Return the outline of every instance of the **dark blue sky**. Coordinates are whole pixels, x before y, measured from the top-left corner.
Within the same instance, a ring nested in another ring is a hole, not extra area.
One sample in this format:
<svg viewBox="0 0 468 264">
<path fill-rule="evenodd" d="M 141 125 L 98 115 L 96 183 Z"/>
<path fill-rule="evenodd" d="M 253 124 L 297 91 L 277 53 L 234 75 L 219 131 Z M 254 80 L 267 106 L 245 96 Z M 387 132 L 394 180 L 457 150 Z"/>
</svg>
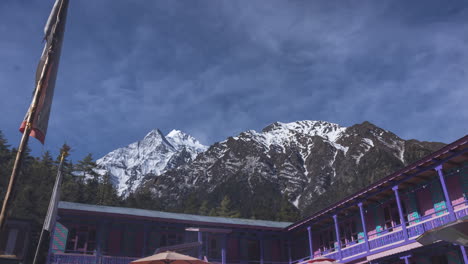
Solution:
<svg viewBox="0 0 468 264">
<path fill-rule="evenodd" d="M 36 155 L 48 149 L 55 154 L 62 143 L 66 142 L 74 148 L 73 159 L 78 160 L 90 151 L 97 158 L 114 149 L 140 139 L 151 129 L 159 128 L 166 133 L 173 129 L 180 129 L 209 144 L 248 129 L 258 130 L 275 121 L 324 120 L 347 126 L 367 120 L 406 139 L 450 142 L 465 135 L 468 129 L 468 2 L 463 0 L 380 1 L 291 1 L 219 0 L 213 1 L 71 0 L 63 50 L 46 143 L 44 148 L 33 138 L 30 145 Z M 53 0 L 1 0 L 0 8 L 0 127 L 11 145 L 17 146 L 20 139 L 18 127 L 30 103 L 36 67 L 43 47 L 43 28 L 53 4 Z"/>
</svg>

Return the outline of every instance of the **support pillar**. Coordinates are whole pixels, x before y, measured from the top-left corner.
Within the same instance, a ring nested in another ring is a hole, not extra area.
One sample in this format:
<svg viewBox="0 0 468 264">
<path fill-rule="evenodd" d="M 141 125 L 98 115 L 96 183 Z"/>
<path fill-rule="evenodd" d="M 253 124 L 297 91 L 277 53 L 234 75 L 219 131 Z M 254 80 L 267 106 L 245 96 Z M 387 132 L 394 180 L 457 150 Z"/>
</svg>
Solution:
<svg viewBox="0 0 468 264">
<path fill-rule="evenodd" d="M 409 258 L 413 256 L 412 255 L 408 255 L 406 256 L 400 257 L 400 259 L 405 261 L 405 264 L 410 264 Z"/>
<path fill-rule="evenodd" d="M 341 245 L 339 229 L 338 224 L 337 215 L 333 215 L 334 222 L 335 226 L 336 237 L 337 243 L 338 248 L 339 260 L 342 260 Z"/>
<path fill-rule="evenodd" d="M 468 264 L 468 259 L 465 247 L 464 246 L 460 246 L 460 250 L 461 250 L 464 263 L 464 264 Z"/>
<path fill-rule="evenodd" d="M 401 225 L 405 241 L 409 240 L 408 239 L 408 235 L 406 225 L 406 220 L 405 220 L 402 208 L 400 197 L 399 198 L 398 186 L 396 186 L 392 187 L 392 191 L 393 189 L 395 195 L 399 213 Z"/>
<path fill-rule="evenodd" d="M 143 243 L 143 247 L 141 257 L 145 257 L 147 253 L 148 249 L 146 248 L 148 248 L 147 243 L 148 245 L 148 236 L 149 230 L 148 223 L 145 223 L 144 226 Z"/>
<path fill-rule="evenodd" d="M 202 232 L 200 231 L 198 231 L 198 242 L 200 243 L 198 253 L 198 258 L 201 260 L 203 260 L 203 255 L 202 251 L 203 247 Z"/>
<path fill-rule="evenodd" d="M 291 245 L 291 241 L 289 238 L 287 243 L 288 255 L 288 263 L 291 264 L 292 262 L 292 258 Z"/>
<path fill-rule="evenodd" d="M 264 235 L 260 234 L 260 242 L 259 240 L 260 244 L 260 264 L 264 264 L 264 243 L 263 236 Z"/>
<path fill-rule="evenodd" d="M 222 264 L 226 264 L 226 249 L 227 239 L 227 235 L 223 235 L 222 240 L 222 247 L 221 252 Z"/>
<path fill-rule="evenodd" d="M 371 251 L 370 250 L 368 238 L 366 224 L 364 212 L 363 207 L 363 203 L 361 202 L 357 204 L 360 210 L 361 221 L 363 233 L 364 233 L 364 240 L 367 252 Z"/>
<path fill-rule="evenodd" d="M 443 172 L 443 167 L 444 166 L 440 165 L 435 168 L 434 168 L 437 172 L 439 176 L 440 183 L 443 191 L 447 209 L 448 209 L 451 219 L 454 220 L 456 219 L 455 216 L 453 207 L 448 193 L 447 189 Z"/>
<path fill-rule="evenodd" d="M 310 259 L 313 259 L 314 257 L 313 245 L 312 238 L 311 226 L 308 226 L 307 229 L 308 233 L 309 245 L 310 255 Z"/>
<path fill-rule="evenodd" d="M 99 259 L 101 257 L 102 253 L 102 246 L 104 237 L 104 233 L 105 225 L 103 222 L 104 221 L 99 221 L 98 224 L 98 229 L 96 233 L 97 242 L 96 245 L 96 257 Z"/>
</svg>

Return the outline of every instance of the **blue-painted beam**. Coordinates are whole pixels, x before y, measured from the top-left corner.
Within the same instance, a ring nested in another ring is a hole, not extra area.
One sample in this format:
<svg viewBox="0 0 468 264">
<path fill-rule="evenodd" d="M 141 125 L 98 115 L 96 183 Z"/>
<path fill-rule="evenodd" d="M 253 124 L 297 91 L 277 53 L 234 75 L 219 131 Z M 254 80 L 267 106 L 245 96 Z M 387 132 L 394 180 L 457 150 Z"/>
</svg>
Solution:
<svg viewBox="0 0 468 264">
<path fill-rule="evenodd" d="M 437 172 L 439 177 L 439 179 L 443 192 L 447 209 L 448 209 L 450 216 L 452 220 L 455 220 L 455 215 L 453 207 L 448 192 L 445 181 L 445 179 L 443 171 L 443 167 L 444 166 L 440 165 L 434 168 Z"/>
<path fill-rule="evenodd" d="M 406 225 L 406 221 L 403 213 L 401 201 L 399 195 L 398 189 L 398 185 L 395 186 L 391 188 L 394 192 L 397 204 L 400 220 L 401 225 L 405 241 L 409 240 L 408 239 L 408 235 Z"/>
<path fill-rule="evenodd" d="M 339 231 L 337 215 L 333 215 L 333 220 L 334 220 L 336 236 L 337 244 L 338 248 L 339 260 L 342 260 L 341 243 L 340 239 L 340 235 Z"/>
</svg>

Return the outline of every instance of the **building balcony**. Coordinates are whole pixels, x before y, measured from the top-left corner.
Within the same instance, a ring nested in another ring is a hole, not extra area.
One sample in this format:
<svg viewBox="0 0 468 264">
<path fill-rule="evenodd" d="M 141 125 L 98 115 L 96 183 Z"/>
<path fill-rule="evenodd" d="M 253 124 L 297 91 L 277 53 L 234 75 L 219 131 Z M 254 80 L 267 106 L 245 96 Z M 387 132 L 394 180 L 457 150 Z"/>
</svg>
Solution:
<svg viewBox="0 0 468 264">
<path fill-rule="evenodd" d="M 423 234 L 425 232 L 439 227 L 455 220 L 455 219 L 452 219 L 448 211 L 444 210 L 415 219 L 408 223 L 406 228 L 409 239 L 405 240 L 404 233 L 401 226 L 396 226 L 378 233 L 377 236 L 368 240 L 369 250 L 367 252 L 366 242 L 364 241 L 350 243 L 342 246 L 341 253 L 339 251 L 335 250 L 331 252 L 325 252 L 315 253 L 314 257 L 322 256 L 334 259 L 340 259 L 340 255 L 343 263 L 355 259 L 360 258 L 380 252 L 392 248 L 416 242 L 416 238 Z M 468 207 L 465 200 L 461 203 L 454 205 L 456 209 L 454 210 L 456 220 L 468 215 Z M 298 260 L 292 262 L 298 263 L 303 262 L 309 259 L 308 257 Z"/>
</svg>

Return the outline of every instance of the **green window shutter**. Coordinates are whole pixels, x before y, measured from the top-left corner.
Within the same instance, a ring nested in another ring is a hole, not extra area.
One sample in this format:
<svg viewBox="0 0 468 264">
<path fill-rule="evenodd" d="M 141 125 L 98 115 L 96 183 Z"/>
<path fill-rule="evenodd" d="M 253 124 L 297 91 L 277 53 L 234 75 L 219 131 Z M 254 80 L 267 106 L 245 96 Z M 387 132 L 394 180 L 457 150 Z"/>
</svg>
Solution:
<svg viewBox="0 0 468 264">
<path fill-rule="evenodd" d="M 461 169 L 460 170 L 460 174 L 459 178 L 461 182 L 462 189 L 465 200 L 468 200 L 468 168 L 467 170 L 468 163 L 465 163 Z"/>
<path fill-rule="evenodd" d="M 442 193 L 442 189 L 439 181 L 436 181 L 431 184 L 431 193 L 432 199 L 434 206 L 434 210 L 435 208 L 436 215 L 440 215 L 444 213 L 445 213 L 446 205 L 443 194 Z"/>
<path fill-rule="evenodd" d="M 66 245 L 68 233 L 68 229 L 60 223 L 56 222 L 52 247 L 52 252 L 55 253 L 60 252 L 64 252 L 66 248 Z"/>
<path fill-rule="evenodd" d="M 415 192 L 413 192 L 408 195 L 408 221 L 412 221 L 416 223 L 420 221 L 420 216 L 418 210 L 418 206 Z"/>
<path fill-rule="evenodd" d="M 383 217 L 383 213 L 378 213 L 378 208 L 376 207 L 372 207 L 374 208 L 371 208 L 373 215 L 376 233 L 382 232 L 383 230 L 383 224 L 384 220 Z M 379 233 L 378 235 L 380 235 Z"/>
</svg>

